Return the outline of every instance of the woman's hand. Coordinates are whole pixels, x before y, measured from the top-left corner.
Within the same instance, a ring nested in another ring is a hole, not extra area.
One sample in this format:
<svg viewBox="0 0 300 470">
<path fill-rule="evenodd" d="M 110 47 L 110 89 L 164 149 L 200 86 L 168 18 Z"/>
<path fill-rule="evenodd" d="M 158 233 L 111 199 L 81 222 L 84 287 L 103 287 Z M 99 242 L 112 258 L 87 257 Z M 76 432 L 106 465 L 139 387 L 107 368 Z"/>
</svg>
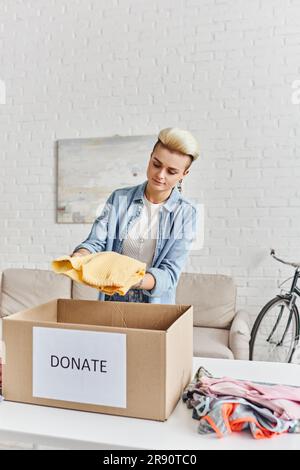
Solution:
<svg viewBox="0 0 300 470">
<path fill-rule="evenodd" d="M 141 278 L 139 282 L 132 286 L 131 289 L 143 289 L 143 279 L 145 278 Z"/>
<path fill-rule="evenodd" d="M 82 248 L 80 249 L 72 254 L 73 255 L 69 255 L 72 257 L 84 256 L 92 254 L 90 252 L 90 251 L 84 248 Z"/>
<path fill-rule="evenodd" d="M 150 290 L 154 288 L 156 281 L 154 277 L 151 273 L 146 273 L 144 277 L 137 283 L 133 286 L 132 285 L 131 289 L 137 289 Z"/>
</svg>

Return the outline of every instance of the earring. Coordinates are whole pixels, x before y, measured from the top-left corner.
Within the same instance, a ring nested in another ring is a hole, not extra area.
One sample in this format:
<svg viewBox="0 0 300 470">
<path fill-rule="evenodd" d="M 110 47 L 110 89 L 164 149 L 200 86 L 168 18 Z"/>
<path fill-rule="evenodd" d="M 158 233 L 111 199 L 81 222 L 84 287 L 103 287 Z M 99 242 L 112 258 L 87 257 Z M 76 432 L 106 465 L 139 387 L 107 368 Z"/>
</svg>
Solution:
<svg viewBox="0 0 300 470">
<path fill-rule="evenodd" d="M 177 187 L 180 193 L 182 192 L 182 180 L 183 182 L 182 178 L 181 181 L 180 179 L 177 185 Z"/>
</svg>

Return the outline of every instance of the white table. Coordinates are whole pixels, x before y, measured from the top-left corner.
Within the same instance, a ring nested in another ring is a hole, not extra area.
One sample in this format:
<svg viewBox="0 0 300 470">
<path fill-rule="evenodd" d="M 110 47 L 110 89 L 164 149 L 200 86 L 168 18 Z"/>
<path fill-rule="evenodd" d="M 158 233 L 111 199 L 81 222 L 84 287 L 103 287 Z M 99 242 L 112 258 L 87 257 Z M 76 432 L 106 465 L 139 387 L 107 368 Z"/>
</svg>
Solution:
<svg viewBox="0 0 300 470">
<path fill-rule="evenodd" d="M 213 435 L 202 436 L 197 433 L 198 422 L 192 418 L 192 412 L 181 400 L 169 419 L 165 422 L 161 422 L 68 410 L 9 402 L 4 401 L 0 406 L 0 440 L 19 441 L 25 443 L 34 443 L 37 448 L 45 446 L 79 449 L 147 449 L 151 450 L 168 449 L 174 450 L 187 449 L 199 450 L 204 449 L 300 449 L 300 434 L 283 435 L 269 440 L 256 441 L 248 432 L 236 433 L 220 439 Z M 225 375 L 241 379 L 273 382 L 300 386 L 300 366 L 295 364 L 284 364 L 201 358 L 195 358 L 194 363 L 195 370 L 200 365 L 204 365 L 214 376 L 221 376 Z"/>
</svg>

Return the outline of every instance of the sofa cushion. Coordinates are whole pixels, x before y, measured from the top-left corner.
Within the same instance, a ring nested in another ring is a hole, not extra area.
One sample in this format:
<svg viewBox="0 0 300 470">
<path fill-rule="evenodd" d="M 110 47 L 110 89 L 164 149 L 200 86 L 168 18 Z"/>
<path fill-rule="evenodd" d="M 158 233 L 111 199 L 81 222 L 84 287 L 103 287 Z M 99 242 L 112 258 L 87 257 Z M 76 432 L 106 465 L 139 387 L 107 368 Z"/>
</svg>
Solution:
<svg viewBox="0 0 300 470">
<path fill-rule="evenodd" d="M 182 273 L 177 287 L 176 296 L 176 304 L 193 305 L 194 319 L 194 325 L 200 327 L 223 328 L 229 329 L 235 314 L 236 289 L 233 280 L 230 276 L 216 274 Z"/>
<path fill-rule="evenodd" d="M 229 348 L 229 331 L 225 329 L 204 328 L 198 327 L 193 327 L 194 349 L 194 356 L 203 357 L 221 358 L 228 359 L 234 359 L 234 356 L 232 352 Z"/>
<path fill-rule="evenodd" d="M 2 274 L 0 301 L 0 317 L 6 316 L 17 312 L 49 301 L 56 298 L 71 298 L 71 280 L 65 276 L 58 275 L 50 271 L 45 270 L 23 269 L 7 269 Z"/>
<path fill-rule="evenodd" d="M 72 299 L 87 300 L 98 300 L 99 292 L 99 290 L 83 284 L 73 281 L 72 284 Z"/>
</svg>

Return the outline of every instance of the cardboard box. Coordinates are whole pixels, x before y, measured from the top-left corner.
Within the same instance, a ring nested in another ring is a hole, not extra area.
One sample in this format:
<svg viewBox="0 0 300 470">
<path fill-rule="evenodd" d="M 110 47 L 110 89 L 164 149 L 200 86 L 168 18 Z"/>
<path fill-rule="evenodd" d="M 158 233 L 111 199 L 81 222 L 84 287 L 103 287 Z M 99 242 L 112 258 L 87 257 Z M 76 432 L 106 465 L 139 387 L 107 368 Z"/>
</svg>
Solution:
<svg viewBox="0 0 300 470">
<path fill-rule="evenodd" d="M 90 301 L 59 299 L 10 316 L 3 319 L 3 335 L 6 351 L 6 359 L 3 369 L 3 395 L 6 400 L 50 406 L 150 419 L 163 421 L 168 418 L 181 396 L 183 389 L 191 379 L 193 347 L 193 306 Z"/>
</svg>

